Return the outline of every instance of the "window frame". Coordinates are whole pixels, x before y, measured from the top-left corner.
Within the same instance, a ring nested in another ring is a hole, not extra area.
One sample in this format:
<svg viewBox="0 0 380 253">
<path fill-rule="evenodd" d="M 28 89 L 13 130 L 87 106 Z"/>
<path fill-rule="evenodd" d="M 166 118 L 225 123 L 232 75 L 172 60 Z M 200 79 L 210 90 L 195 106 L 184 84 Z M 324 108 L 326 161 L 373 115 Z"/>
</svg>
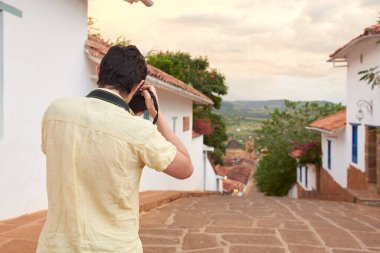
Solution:
<svg viewBox="0 0 380 253">
<path fill-rule="evenodd" d="M 332 146 L 332 142 L 331 140 L 327 140 L 327 150 L 328 148 L 327 153 L 327 167 L 330 171 L 331 169 L 331 158 Z"/>
<path fill-rule="evenodd" d="M 352 147 L 351 152 L 351 159 L 352 163 L 358 164 L 358 125 L 352 125 L 352 138 L 351 143 Z"/>
</svg>

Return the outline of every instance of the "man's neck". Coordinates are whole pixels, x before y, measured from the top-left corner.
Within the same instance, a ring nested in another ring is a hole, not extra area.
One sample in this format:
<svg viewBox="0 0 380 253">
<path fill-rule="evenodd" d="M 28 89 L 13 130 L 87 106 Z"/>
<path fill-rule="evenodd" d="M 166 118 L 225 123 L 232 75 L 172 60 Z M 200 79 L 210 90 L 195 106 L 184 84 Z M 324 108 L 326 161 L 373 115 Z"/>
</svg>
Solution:
<svg viewBox="0 0 380 253">
<path fill-rule="evenodd" d="M 101 88 L 108 90 L 107 91 L 117 95 L 123 98 L 123 100 L 127 102 L 128 104 L 129 102 L 130 101 L 132 96 L 130 94 L 126 95 L 121 93 L 120 91 L 116 89 L 111 86 L 106 86 Z"/>
</svg>

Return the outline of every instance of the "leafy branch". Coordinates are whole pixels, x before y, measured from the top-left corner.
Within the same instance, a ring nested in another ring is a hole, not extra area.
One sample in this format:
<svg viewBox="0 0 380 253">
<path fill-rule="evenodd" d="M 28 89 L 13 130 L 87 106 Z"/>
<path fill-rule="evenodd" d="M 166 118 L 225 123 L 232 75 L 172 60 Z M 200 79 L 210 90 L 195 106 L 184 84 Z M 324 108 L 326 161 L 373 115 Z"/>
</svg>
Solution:
<svg viewBox="0 0 380 253">
<path fill-rule="evenodd" d="M 375 67 L 371 67 L 370 69 L 358 72 L 359 75 L 361 75 L 360 81 L 364 81 L 367 82 L 368 85 L 371 85 L 372 91 L 376 85 L 379 85 L 380 87 L 380 70 L 378 70 L 378 66 Z"/>
<path fill-rule="evenodd" d="M 369 68 L 371 69 L 359 71 L 358 74 L 360 77 L 359 81 L 363 81 L 367 82 L 368 85 L 372 85 L 371 86 L 372 91 L 376 85 L 379 85 L 380 87 L 380 71 L 378 70 L 378 66 L 373 67 Z M 379 15 L 377 22 L 377 24 L 380 24 L 380 17 Z M 377 45 L 378 43 L 379 45 L 380 41 L 377 41 Z M 380 15 L 380 12 L 379 13 Z"/>
</svg>

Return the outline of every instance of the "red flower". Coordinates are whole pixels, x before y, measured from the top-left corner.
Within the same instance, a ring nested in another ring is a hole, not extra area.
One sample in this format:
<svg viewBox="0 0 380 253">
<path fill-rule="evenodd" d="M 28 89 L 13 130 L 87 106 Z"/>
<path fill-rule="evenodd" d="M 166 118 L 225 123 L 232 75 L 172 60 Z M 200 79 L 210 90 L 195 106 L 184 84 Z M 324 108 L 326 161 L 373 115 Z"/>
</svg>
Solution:
<svg viewBox="0 0 380 253">
<path fill-rule="evenodd" d="M 212 132 L 211 124 L 209 120 L 201 119 L 200 119 L 195 122 L 193 127 L 194 131 L 195 131 L 201 134 L 210 135 Z"/>
</svg>

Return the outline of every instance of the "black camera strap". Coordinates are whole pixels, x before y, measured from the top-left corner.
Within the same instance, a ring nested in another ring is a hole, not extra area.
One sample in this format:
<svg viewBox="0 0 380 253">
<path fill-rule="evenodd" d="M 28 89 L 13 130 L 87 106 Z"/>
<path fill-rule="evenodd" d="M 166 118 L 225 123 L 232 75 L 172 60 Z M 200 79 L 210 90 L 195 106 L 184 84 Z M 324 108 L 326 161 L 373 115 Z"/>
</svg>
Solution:
<svg viewBox="0 0 380 253">
<path fill-rule="evenodd" d="M 97 89 L 92 91 L 85 97 L 90 97 L 95 98 L 111 103 L 124 109 L 129 112 L 129 108 L 128 103 L 127 103 L 120 97 L 110 92 L 103 90 Z M 158 105 L 157 100 L 154 94 L 151 90 L 147 90 L 152 98 L 154 104 L 155 110 L 156 108 L 157 113 L 153 120 L 153 124 L 157 124 L 156 123 L 158 119 Z"/>
<path fill-rule="evenodd" d="M 154 105 L 156 111 L 157 111 L 156 115 L 153 120 L 153 124 L 157 124 L 156 123 L 158 119 L 158 113 L 159 113 L 157 100 L 156 97 L 152 91 L 148 89 L 149 90 L 147 90 L 152 98 Z"/>
<path fill-rule="evenodd" d="M 110 92 L 104 90 L 96 89 L 89 93 L 86 97 L 90 97 L 95 98 L 111 103 L 120 107 L 124 109 L 129 112 L 129 108 L 128 103 L 127 103 L 120 97 Z"/>
</svg>

